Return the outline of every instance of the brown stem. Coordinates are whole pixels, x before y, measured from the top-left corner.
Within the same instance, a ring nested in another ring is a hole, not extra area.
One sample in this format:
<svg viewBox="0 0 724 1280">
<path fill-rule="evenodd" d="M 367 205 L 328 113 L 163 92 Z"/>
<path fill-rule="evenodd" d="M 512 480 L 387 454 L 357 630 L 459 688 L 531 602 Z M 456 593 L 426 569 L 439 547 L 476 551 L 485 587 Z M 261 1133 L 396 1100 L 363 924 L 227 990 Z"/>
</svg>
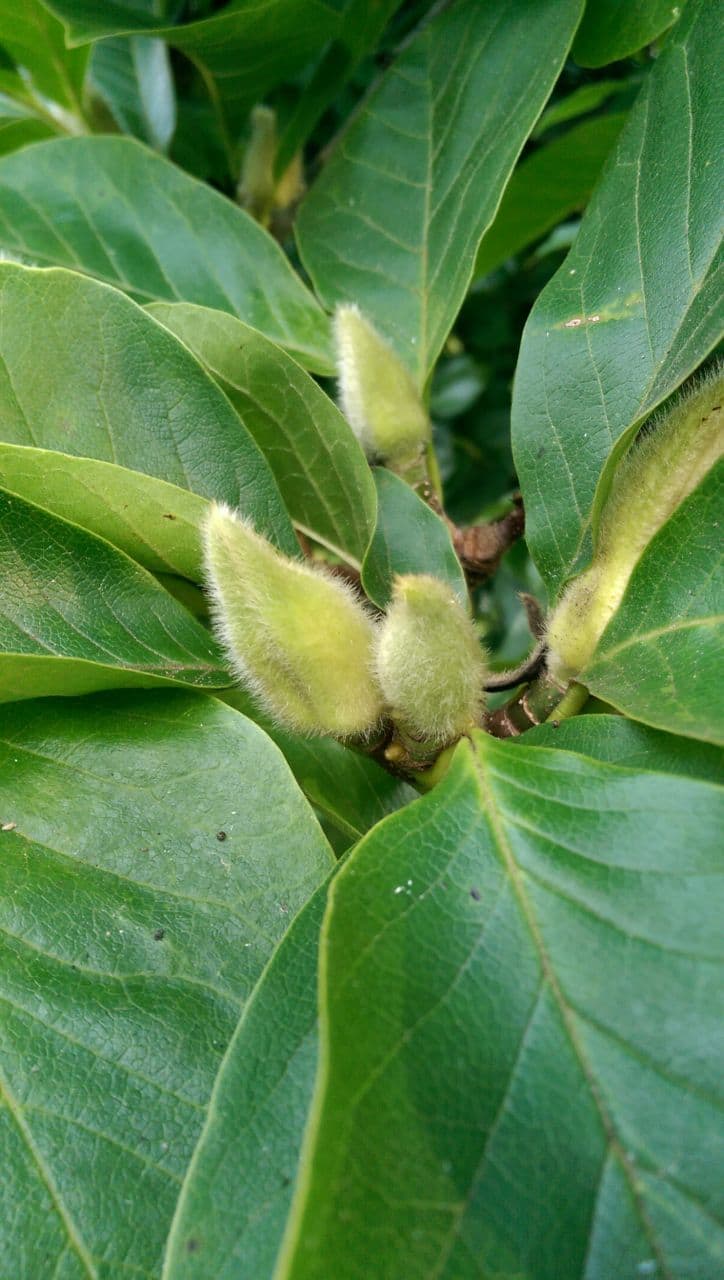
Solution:
<svg viewBox="0 0 724 1280">
<path fill-rule="evenodd" d="M 498 520 L 463 528 L 451 525 L 450 530 L 455 550 L 468 577 L 476 581 L 487 579 L 495 573 L 502 557 L 523 534 L 525 525 L 522 501 L 517 499 L 511 511 Z"/>
</svg>

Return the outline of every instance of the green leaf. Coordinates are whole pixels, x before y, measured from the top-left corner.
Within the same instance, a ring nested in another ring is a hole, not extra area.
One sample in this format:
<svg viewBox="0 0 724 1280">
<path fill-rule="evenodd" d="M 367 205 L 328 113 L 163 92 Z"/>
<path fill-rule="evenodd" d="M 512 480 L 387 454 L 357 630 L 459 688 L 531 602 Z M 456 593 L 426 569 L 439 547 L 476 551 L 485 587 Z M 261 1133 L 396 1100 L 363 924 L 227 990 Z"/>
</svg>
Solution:
<svg viewBox="0 0 724 1280">
<path fill-rule="evenodd" d="M 330 851 L 276 748 L 256 726 L 214 700 L 196 694 L 125 694 L 58 703 L 41 701 L 5 708 L 0 743 L 0 816 L 16 828 L 0 833 L 2 1105 L 0 1112 L 4 1207 L 0 1222 L 4 1274 L 11 1276 L 112 1280 L 122 1275 L 158 1276 L 167 1230 L 223 1055 L 245 1002 L 289 921 L 330 872 Z"/>
<path fill-rule="evenodd" d="M 573 57 L 583 67 L 598 67 L 621 59 L 635 53 L 658 37 L 678 19 L 687 0 L 681 0 L 676 6 L 669 0 L 587 0 L 586 9 L 573 46 Z"/>
<path fill-rule="evenodd" d="M 36 145 L 0 160 L 0 246 L 39 265 L 65 266 L 87 273 L 127 291 L 139 301 L 190 301 L 239 315 L 319 373 L 333 371 L 328 320 L 270 235 L 230 201 L 129 137 L 61 138 Z"/>
<path fill-rule="evenodd" d="M 320 1065 L 298 1192 L 276 1280 L 357 1280 L 361 1259 L 375 1258 L 375 1280 L 455 1280 L 474 1275 L 506 1280 L 611 1280 L 615 1276 L 716 1276 L 724 1263 L 724 1234 L 716 1222 L 722 1177 L 720 1036 L 723 1019 L 721 826 L 724 810 L 722 790 L 702 782 L 621 769 L 563 752 L 513 745 L 476 734 L 475 748 L 461 743 L 446 779 L 416 805 L 389 819 L 356 848 L 333 882 L 321 943 Z"/>
<path fill-rule="evenodd" d="M 174 485 L 113 464 L 42 449 L 0 443 L 0 487 L 102 537 L 153 572 L 173 574 L 199 583 L 202 575 L 202 562 L 200 526 L 209 507 L 206 500 Z"/>
<path fill-rule="evenodd" d="M 340 301 L 358 303 L 423 384 L 441 348 L 467 291 L 479 240 L 492 220 L 518 154 L 558 74 L 581 12 L 581 0 L 461 0 L 425 26 L 384 76 L 344 134 L 300 210 L 297 225 L 300 253 L 321 298 L 330 308 Z"/>
<path fill-rule="evenodd" d="M 362 559 L 375 523 L 375 493 L 367 461 L 347 422 L 327 395 L 288 355 L 259 333 L 226 314 L 187 304 L 156 304 L 149 308 L 156 319 L 171 329 L 209 370 L 238 411 L 240 418 L 267 459 L 294 523 L 311 537 L 358 562 Z"/>
<path fill-rule="evenodd" d="M 219 695 L 223 700 L 259 723 L 282 751 L 301 789 L 320 814 L 347 839 L 347 844 L 356 842 L 384 817 L 416 799 L 418 794 L 413 787 L 388 773 L 370 758 L 330 738 L 306 738 L 281 729 L 262 713 L 245 690 L 233 689 Z"/>
<path fill-rule="evenodd" d="M 419 495 L 394 473 L 378 466 L 373 472 L 378 504 L 377 524 L 362 566 L 362 584 L 369 598 L 382 609 L 391 601 L 394 576 L 401 574 L 429 574 L 438 577 L 449 585 L 464 606 L 468 607 L 468 595 L 465 577 L 459 560 L 454 550 L 447 526 Z"/>
<path fill-rule="evenodd" d="M 136 478 L 115 469 L 108 472 L 107 505 L 118 503 L 124 491 L 135 492 L 142 504 L 132 514 L 139 536 L 153 546 L 157 541 L 159 522 L 169 510 L 159 512 L 155 503 L 164 501 L 166 489 L 144 482 L 149 475 L 204 496 L 224 501 L 248 514 L 257 528 L 289 554 L 298 553 L 298 544 L 269 466 L 223 394 L 182 343 L 124 295 L 85 277 L 61 270 L 38 270 L 0 263 L 0 436 L 6 443 L 49 449 L 61 454 L 78 455 L 144 473 Z M 105 469 L 64 464 L 74 487 L 66 492 L 67 508 L 60 513 L 80 522 L 94 504 L 92 492 L 81 488 L 86 480 L 92 488 Z M 116 540 L 117 519 L 109 526 L 93 523 L 88 526 Z M 183 502 L 188 519 L 199 510 L 198 502 Z M 46 505 L 42 489 L 27 495 Z M 124 548 L 135 554 L 132 543 L 123 542 Z"/>
<path fill-rule="evenodd" d="M 516 169 L 502 199 L 495 221 L 481 242 L 475 262 L 475 276 L 486 275 L 572 213 L 583 208 L 588 200 L 604 163 L 616 140 L 626 119 L 626 114 L 618 113 L 600 116 L 577 126 L 537 150 Z"/>
<path fill-rule="evenodd" d="M 632 77 L 627 80 L 601 80 L 582 85 L 577 89 L 563 97 L 555 100 L 545 109 L 531 134 L 531 139 L 537 139 L 551 128 L 559 126 L 597 109 L 614 96 L 622 94 L 634 82 Z"/>
<path fill-rule="evenodd" d="M 222 11 L 203 19 L 177 25 L 165 25 L 139 4 L 130 5 L 112 0 L 99 4 L 94 0 L 48 0 L 48 7 L 67 23 L 69 42 L 74 45 L 110 35 L 146 34 L 160 36 L 191 59 L 199 68 L 213 98 L 217 102 L 230 136 L 229 147 L 251 105 L 264 99 L 271 87 L 292 78 L 336 36 L 346 41 L 345 21 L 347 4 L 333 0 L 235 0 Z"/>
<path fill-rule="evenodd" d="M 658 532 L 636 566 L 619 609 L 607 627 L 590 662 L 579 678 L 590 690 L 634 718 L 671 732 L 724 744 L 724 690 L 721 678 L 721 657 L 724 631 L 721 607 L 724 596 L 724 563 L 721 530 L 724 525 L 724 463 L 719 464 Z"/>
<path fill-rule="evenodd" d="M 25 101 L 15 99 L 0 91 L 0 156 L 29 144 L 55 135 L 57 131 L 52 121 L 42 117 Z"/>
<path fill-rule="evenodd" d="M 121 131 L 132 134 L 160 151 L 168 150 L 176 125 L 175 90 L 168 49 L 162 40 L 140 36 L 101 41 L 93 47 L 90 68 L 91 83 L 104 102 Z"/>
<path fill-rule="evenodd" d="M 272 957 L 244 1011 L 217 1078 L 206 1123 L 184 1181 L 168 1242 L 164 1271 L 165 1280 L 206 1275 L 271 1277 L 290 1205 L 305 1123 L 314 1083 L 317 1055 L 316 979 L 319 933 L 328 890 L 324 884 L 301 911 Z"/>
<path fill-rule="evenodd" d="M 724 761 L 719 747 L 659 731 L 621 716 L 608 714 L 584 714 L 560 722 L 556 728 L 551 724 L 543 724 L 527 732 L 521 738 L 510 740 L 528 746 L 554 747 L 627 768 L 687 776 L 715 783 L 722 782 Z"/>
<path fill-rule="evenodd" d="M 71 113 L 79 126 L 83 118 L 82 101 L 83 84 L 88 58 L 88 49 L 66 49 L 63 25 L 48 10 L 42 0 L 24 0 L 19 4 L 13 0 L 0 0 L 0 43 L 18 66 L 25 68 L 30 75 L 34 89 L 40 94 Z"/>
<path fill-rule="evenodd" d="M 91 692 L 107 688 L 181 683 L 217 689 L 232 683 L 213 637 L 141 567 L 102 539 L 0 489 L 0 581 L 4 586 L 0 602 L 0 701 Z"/>
<path fill-rule="evenodd" d="M 716 267 L 721 254 L 718 202 L 724 164 L 709 99 L 719 60 L 714 4 L 706 0 L 689 8 L 648 77 L 586 214 L 571 254 L 535 304 L 524 333 L 514 390 L 512 423 L 514 455 L 525 501 L 527 542 L 546 583 L 554 589 L 590 558 L 590 526 L 597 483 L 611 450 L 632 427 L 668 396 L 708 353 L 720 335 L 723 311 Z"/>
</svg>

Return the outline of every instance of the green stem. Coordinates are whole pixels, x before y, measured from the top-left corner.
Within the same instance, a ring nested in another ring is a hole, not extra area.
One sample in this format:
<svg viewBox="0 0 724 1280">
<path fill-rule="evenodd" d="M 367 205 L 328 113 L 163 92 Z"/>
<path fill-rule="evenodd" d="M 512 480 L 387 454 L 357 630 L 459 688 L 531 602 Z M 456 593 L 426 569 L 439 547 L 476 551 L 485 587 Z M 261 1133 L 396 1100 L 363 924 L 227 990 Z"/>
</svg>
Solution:
<svg viewBox="0 0 724 1280">
<path fill-rule="evenodd" d="M 443 506 L 443 494 L 442 481 L 437 458 L 432 440 L 425 447 L 425 456 L 426 468 L 429 481 L 441 507 Z"/>
<path fill-rule="evenodd" d="M 582 708 L 589 696 L 588 688 L 576 682 L 573 682 L 560 702 L 546 718 L 546 723 L 556 723 L 576 715 Z"/>
</svg>

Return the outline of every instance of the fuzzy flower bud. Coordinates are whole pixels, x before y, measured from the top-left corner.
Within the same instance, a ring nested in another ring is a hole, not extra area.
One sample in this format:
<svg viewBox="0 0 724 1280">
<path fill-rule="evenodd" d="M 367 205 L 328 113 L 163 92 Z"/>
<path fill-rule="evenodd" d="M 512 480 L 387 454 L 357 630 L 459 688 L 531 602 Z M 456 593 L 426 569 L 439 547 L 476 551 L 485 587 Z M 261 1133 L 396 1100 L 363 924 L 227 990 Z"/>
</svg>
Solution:
<svg viewBox="0 0 724 1280">
<path fill-rule="evenodd" d="M 335 334 L 340 398 L 342 410 L 368 457 L 390 463 L 393 467 L 410 462 L 419 456 L 431 437 L 429 418 L 411 376 L 395 354 L 355 305 L 342 305 L 337 308 L 335 319 Z"/>
<path fill-rule="evenodd" d="M 548 629 L 549 669 L 554 679 L 564 683 L 580 673 L 593 654 L 604 630 L 620 604 L 633 570 L 654 535 L 715 464 L 724 449 L 724 378 L 720 369 L 692 386 L 666 413 L 655 418 L 629 450 L 614 473 L 611 487 L 602 510 L 594 557 L 590 567 L 568 586 L 554 612 Z"/>
<path fill-rule="evenodd" d="M 379 682 L 393 719 L 403 735 L 416 741 L 440 746 L 455 740 L 472 727 L 480 724 L 484 705 L 485 656 L 472 623 L 450 588 L 437 578 L 425 575 L 407 575 L 396 578 L 392 602 L 377 637 L 376 668 Z"/>
<path fill-rule="evenodd" d="M 371 669 L 375 625 L 347 585 L 321 569 L 288 559 L 255 532 L 247 521 L 223 505 L 213 505 L 204 529 L 206 579 L 212 599 L 216 630 L 240 679 L 257 697 L 262 706 L 284 726 L 299 732 L 342 737 L 366 735 L 375 727 L 382 713 L 381 699 Z"/>
</svg>

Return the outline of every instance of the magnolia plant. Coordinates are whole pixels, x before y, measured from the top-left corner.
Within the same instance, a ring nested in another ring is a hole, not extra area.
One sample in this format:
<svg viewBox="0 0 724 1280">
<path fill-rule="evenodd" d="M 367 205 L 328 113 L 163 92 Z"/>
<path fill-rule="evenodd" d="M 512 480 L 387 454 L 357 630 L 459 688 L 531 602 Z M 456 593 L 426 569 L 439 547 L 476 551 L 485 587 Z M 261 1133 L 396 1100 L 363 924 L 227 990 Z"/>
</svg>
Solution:
<svg viewBox="0 0 724 1280">
<path fill-rule="evenodd" d="M 606 4 L 599 0 L 227 0 L 0 0 L 0 1280 L 712 1280 L 724 1273 L 722 1077 L 722 455 L 724 451 L 718 99 L 723 34 L 715 0 Z"/>
</svg>

